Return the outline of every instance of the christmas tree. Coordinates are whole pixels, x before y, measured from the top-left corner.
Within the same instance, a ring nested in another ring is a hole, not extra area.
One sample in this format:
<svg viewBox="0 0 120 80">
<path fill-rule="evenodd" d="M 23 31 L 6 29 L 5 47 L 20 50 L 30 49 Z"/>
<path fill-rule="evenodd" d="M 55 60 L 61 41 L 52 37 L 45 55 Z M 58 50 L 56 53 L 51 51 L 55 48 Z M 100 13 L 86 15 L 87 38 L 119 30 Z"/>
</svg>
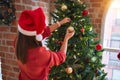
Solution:
<svg viewBox="0 0 120 80">
<path fill-rule="evenodd" d="M 47 45 L 50 49 L 54 51 L 58 51 L 59 50 L 63 40 L 66 32 L 66 28 L 70 27 L 75 29 L 75 35 L 69 40 L 67 53 L 67 57 L 65 62 L 61 65 L 56 67 L 56 66 L 53 67 L 49 76 L 49 79 L 52 80 L 105 80 L 106 74 L 102 68 L 105 66 L 101 63 L 102 55 L 103 50 L 99 40 L 96 41 L 95 39 L 97 36 L 98 35 L 94 32 L 93 27 L 90 21 L 89 11 L 87 9 L 87 3 L 79 0 L 58 0 L 55 2 L 56 8 L 56 10 L 52 13 L 53 21 L 54 22 L 56 22 L 63 19 L 63 18 L 67 17 L 71 18 L 71 22 L 63 25 L 58 29 L 52 33 L 51 37 L 48 40 L 48 45 Z"/>
</svg>

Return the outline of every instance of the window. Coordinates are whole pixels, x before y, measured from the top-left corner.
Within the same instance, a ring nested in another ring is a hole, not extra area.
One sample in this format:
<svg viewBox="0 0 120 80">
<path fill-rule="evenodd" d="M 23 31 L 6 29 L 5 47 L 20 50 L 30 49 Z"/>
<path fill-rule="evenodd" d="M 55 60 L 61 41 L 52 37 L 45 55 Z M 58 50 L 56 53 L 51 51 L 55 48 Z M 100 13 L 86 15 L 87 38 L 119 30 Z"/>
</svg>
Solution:
<svg viewBox="0 0 120 80">
<path fill-rule="evenodd" d="M 108 73 L 107 76 L 108 80 L 120 80 L 120 61 L 117 57 L 118 53 L 120 49 L 120 7 L 119 3 L 120 5 L 120 0 L 113 0 L 113 2 L 109 8 L 109 9 L 105 18 L 104 31 L 102 38 L 103 36 L 103 46 L 105 50 L 103 54 L 103 61 L 102 61 L 106 66 L 104 68 L 105 72 Z"/>
<path fill-rule="evenodd" d="M 120 27 L 120 9 L 118 8 L 116 8 L 116 14 L 115 25 Z"/>
<path fill-rule="evenodd" d="M 116 19 L 115 24 L 117 25 L 115 26 L 120 26 L 120 19 Z"/>
<path fill-rule="evenodd" d="M 113 76 L 112 80 L 120 80 L 120 70 L 113 70 Z"/>
</svg>

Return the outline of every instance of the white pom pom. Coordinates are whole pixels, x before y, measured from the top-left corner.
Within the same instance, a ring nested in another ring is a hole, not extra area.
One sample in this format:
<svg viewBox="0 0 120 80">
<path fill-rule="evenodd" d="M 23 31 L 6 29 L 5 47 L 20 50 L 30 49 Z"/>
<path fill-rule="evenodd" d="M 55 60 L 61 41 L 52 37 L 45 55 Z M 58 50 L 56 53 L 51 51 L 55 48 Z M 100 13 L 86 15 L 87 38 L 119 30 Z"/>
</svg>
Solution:
<svg viewBox="0 0 120 80">
<path fill-rule="evenodd" d="M 39 35 L 36 35 L 36 40 L 38 41 L 42 41 L 43 37 L 40 33 Z"/>
</svg>

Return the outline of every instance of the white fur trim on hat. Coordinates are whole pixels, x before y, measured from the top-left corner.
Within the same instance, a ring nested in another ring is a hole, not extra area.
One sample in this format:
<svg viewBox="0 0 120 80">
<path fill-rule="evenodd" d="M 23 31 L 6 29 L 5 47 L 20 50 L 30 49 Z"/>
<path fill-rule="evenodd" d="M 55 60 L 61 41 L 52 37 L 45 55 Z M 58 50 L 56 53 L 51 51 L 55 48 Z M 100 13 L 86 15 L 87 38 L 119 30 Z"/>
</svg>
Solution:
<svg viewBox="0 0 120 80">
<path fill-rule="evenodd" d="M 25 35 L 30 36 L 35 36 L 36 35 L 36 31 L 28 31 L 21 28 L 19 24 L 18 25 L 18 31 Z"/>
<path fill-rule="evenodd" d="M 27 31 L 21 28 L 19 24 L 18 26 L 18 31 L 25 35 L 30 36 L 36 36 L 36 40 L 38 41 L 42 41 L 43 37 L 41 34 L 38 34 L 37 36 L 36 31 Z"/>
<path fill-rule="evenodd" d="M 40 33 L 39 35 L 36 35 L 36 40 L 38 41 L 42 41 L 43 37 Z"/>
</svg>

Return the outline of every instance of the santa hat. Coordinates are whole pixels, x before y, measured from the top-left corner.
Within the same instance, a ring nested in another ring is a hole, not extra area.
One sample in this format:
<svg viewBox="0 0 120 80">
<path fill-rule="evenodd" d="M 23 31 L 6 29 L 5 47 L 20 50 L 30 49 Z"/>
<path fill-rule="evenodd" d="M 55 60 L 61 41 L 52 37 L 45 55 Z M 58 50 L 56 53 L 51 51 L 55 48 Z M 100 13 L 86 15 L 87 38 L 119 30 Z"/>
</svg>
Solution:
<svg viewBox="0 0 120 80">
<path fill-rule="evenodd" d="M 41 34 L 43 33 L 46 26 L 45 21 L 45 17 L 43 12 L 41 8 L 38 8 L 34 10 L 26 10 L 22 12 L 18 21 L 18 31 L 25 35 L 30 36 L 36 36 L 36 40 L 39 41 L 41 41 L 43 37 L 42 36 Z"/>
</svg>

